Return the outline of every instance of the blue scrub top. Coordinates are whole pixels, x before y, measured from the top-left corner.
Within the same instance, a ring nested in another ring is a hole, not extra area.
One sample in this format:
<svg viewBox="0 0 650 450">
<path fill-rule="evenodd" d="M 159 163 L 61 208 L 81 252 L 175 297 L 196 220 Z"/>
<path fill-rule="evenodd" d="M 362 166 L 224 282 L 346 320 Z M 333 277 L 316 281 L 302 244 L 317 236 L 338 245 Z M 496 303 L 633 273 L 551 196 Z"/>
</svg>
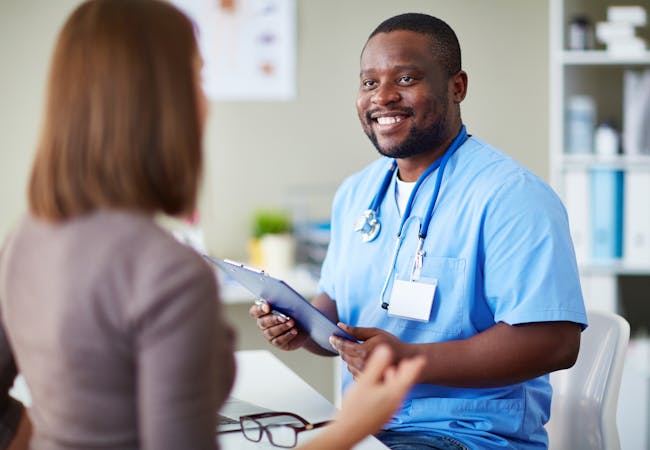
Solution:
<svg viewBox="0 0 650 450">
<path fill-rule="evenodd" d="M 356 220 L 369 205 L 390 165 L 389 158 L 379 159 L 346 180 L 338 190 L 333 203 L 331 240 L 322 269 L 319 290 L 329 295 L 336 303 L 339 320 L 354 326 L 382 328 L 408 343 L 430 343 L 469 338 L 501 322 L 513 324 L 547 321 L 573 321 L 586 327 L 587 321 L 566 211 L 558 197 L 546 183 L 504 154 L 472 136 L 451 157 L 447 165 L 424 247 L 425 253 L 421 277 L 436 279 L 438 283 L 429 321 L 421 322 L 389 316 L 380 306 L 380 292 L 388 272 L 401 218 L 396 204 L 394 178 L 380 208 L 381 232 L 373 242 L 363 243 L 359 234 L 353 231 Z M 460 440 L 475 449 L 538 449 L 547 447 L 547 436 L 543 427 L 550 415 L 551 388 L 546 375 L 522 383 L 496 388 L 457 388 L 426 384 L 415 385 L 400 410 L 385 428 L 396 430 L 448 435 Z M 408 279 L 416 250 L 418 231 L 432 194 L 437 174 L 436 169 L 418 190 L 410 217 L 405 225 L 404 238 L 396 264 L 395 275 L 400 279 Z M 342 373 L 344 390 L 354 381 L 345 366 Z M 394 275 L 385 296 L 390 296 Z"/>
</svg>

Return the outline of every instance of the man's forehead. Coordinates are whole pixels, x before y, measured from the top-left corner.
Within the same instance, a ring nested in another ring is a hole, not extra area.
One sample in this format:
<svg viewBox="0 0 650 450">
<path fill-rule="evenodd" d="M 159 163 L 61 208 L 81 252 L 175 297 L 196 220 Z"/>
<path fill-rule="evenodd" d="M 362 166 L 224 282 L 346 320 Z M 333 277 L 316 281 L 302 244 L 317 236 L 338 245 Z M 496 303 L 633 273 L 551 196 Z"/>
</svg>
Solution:
<svg viewBox="0 0 650 450">
<path fill-rule="evenodd" d="M 419 41 L 433 45 L 435 41 L 435 37 L 429 34 L 406 29 L 399 29 L 395 30 L 379 32 L 368 38 L 362 51 L 366 49 L 372 42 L 389 40 L 402 41 Z"/>
<path fill-rule="evenodd" d="M 419 66 L 423 63 L 430 63 L 438 59 L 435 54 L 433 39 L 428 35 L 407 30 L 394 30 L 396 31 L 378 33 L 369 39 L 363 49 L 360 60 L 362 69 L 369 64 L 373 65 L 379 63 L 384 65 L 403 66 Z"/>
</svg>

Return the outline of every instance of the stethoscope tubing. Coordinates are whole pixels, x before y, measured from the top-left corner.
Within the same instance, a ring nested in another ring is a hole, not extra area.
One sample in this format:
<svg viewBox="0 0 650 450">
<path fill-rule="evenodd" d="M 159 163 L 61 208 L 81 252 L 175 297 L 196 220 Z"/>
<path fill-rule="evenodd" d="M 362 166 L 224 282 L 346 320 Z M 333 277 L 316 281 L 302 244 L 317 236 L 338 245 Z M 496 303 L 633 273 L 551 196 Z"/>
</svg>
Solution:
<svg viewBox="0 0 650 450">
<path fill-rule="evenodd" d="M 399 228 L 398 237 L 402 234 L 405 223 L 410 216 L 417 192 L 422 184 L 434 170 L 440 168 L 436 181 L 433 194 L 426 211 L 423 222 L 420 229 L 419 237 L 426 238 L 429 226 L 440 189 L 445 168 L 448 161 L 453 153 L 464 143 L 467 138 L 466 128 L 462 124 L 461 129 L 441 158 L 432 163 L 419 177 L 409 197 Z M 385 175 L 379 190 L 374 197 L 367 211 L 372 213 L 379 221 L 379 208 L 385 197 L 393 176 L 397 167 L 397 161 L 393 159 L 390 166 Z"/>
<path fill-rule="evenodd" d="M 439 169 L 431 198 L 418 233 L 418 245 L 411 272 L 411 281 L 415 280 L 414 271 L 418 271 L 418 280 L 424 254 L 423 245 L 426 238 L 436 202 L 440 191 L 442 180 L 447 163 L 451 156 L 468 138 L 465 126 L 463 124 L 460 131 L 443 155 L 426 169 L 418 179 L 411 193 L 401 220 L 393 253 L 388 273 L 381 290 L 380 297 L 380 304 L 383 309 L 388 309 L 389 303 L 385 302 L 384 298 L 394 272 L 402 241 L 402 235 L 405 224 L 409 220 L 417 192 L 422 184 L 434 170 Z M 373 214 L 377 221 L 377 226 L 380 226 L 378 213 L 380 205 L 384 199 L 397 165 L 396 160 L 393 160 L 383 180 L 379 190 L 374 197 L 367 212 Z M 363 241 L 368 242 L 375 238 L 377 233 L 371 238 Z"/>
</svg>

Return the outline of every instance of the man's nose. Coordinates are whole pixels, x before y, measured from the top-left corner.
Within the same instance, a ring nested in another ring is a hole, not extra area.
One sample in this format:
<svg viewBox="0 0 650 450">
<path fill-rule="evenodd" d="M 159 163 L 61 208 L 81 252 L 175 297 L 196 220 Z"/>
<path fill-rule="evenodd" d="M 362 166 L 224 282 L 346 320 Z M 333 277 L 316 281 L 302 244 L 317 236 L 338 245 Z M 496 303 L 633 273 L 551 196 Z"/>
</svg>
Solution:
<svg viewBox="0 0 650 450">
<path fill-rule="evenodd" d="M 373 95 L 371 100 L 374 104 L 381 105 L 385 105 L 397 102 L 399 102 L 401 98 L 399 91 L 396 87 L 389 84 L 382 84 L 373 91 Z"/>
</svg>

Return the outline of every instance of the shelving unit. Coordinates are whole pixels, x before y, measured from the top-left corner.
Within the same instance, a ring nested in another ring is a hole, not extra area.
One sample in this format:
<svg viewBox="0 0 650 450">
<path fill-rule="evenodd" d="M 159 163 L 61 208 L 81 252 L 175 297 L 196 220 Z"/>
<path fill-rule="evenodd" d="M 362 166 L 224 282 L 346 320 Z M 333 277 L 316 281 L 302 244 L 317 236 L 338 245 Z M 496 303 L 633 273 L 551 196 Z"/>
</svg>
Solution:
<svg viewBox="0 0 650 450">
<path fill-rule="evenodd" d="M 612 117 L 619 125 L 623 123 L 623 73 L 629 69 L 641 70 L 650 68 L 650 51 L 632 55 L 616 55 L 598 47 L 587 50 L 569 50 L 567 45 L 568 23 L 575 14 L 583 14 L 591 19 L 592 27 L 596 22 L 606 20 L 606 8 L 612 4 L 631 4 L 627 2 L 607 2 L 600 0 L 552 0 L 550 6 L 550 148 L 551 183 L 566 203 L 574 188 L 566 174 L 570 172 L 588 172 L 592 170 L 607 168 L 622 171 L 624 178 L 631 173 L 640 174 L 650 180 L 650 154 L 634 155 L 625 154 L 606 156 L 592 154 L 567 154 L 566 149 L 566 134 L 565 123 L 567 99 L 573 95 L 588 95 L 595 99 L 597 106 L 597 122 Z M 580 245 L 587 247 L 588 236 L 574 236 L 584 289 L 602 299 L 586 298 L 588 303 L 593 300 L 592 306 L 604 307 L 625 314 L 624 299 L 619 298 L 618 275 L 650 276 L 650 253 L 646 263 L 629 263 L 624 252 L 621 258 L 613 258 L 608 261 L 593 261 L 588 251 L 580 252 Z M 575 222 L 589 220 L 588 213 L 589 205 L 580 205 L 585 208 L 579 211 L 571 210 L 568 203 L 569 216 Z M 604 280 L 596 281 L 598 289 L 589 289 L 593 278 L 610 277 L 610 289 L 602 289 Z M 636 33 L 642 37 L 648 39 L 648 25 Z M 650 14 L 650 0 L 632 3 L 642 5 Z M 649 191 L 647 208 L 650 209 L 650 193 Z M 650 290 L 644 294 L 650 301 Z"/>
<path fill-rule="evenodd" d="M 648 51 L 642 54 L 633 56 L 625 55 L 613 55 L 605 50 L 588 50 L 584 51 L 576 50 L 560 50 L 559 55 L 560 62 L 565 65 L 569 66 L 573 65 L 577 66 L 582 65 L 594 66 L 603 65 L 629 65 L 629 66 L 650 64 L 650 52 Z"/>
<path fill-rule="evenodd" d="M 623 153 L 618 155 L 574 154 L 567 153 L 566 123 L 568 98 L 575 95 L 586 95 L 592 97 L 597 105 L 596 124 L 605 119 L 613 119 L 622 129 L 623 119 L 623 81 L 625 70 L 650 70 L 650 51 L 632 55 L 614 55 L 596 42 L 596 48 L 585 50 L 568 50 L 568 26 L 572 17 L 579 14 L 586 15 L 593 25 L 597 22 L 606 20 L 607 7 L 611 5 L 639 5 L 644 7 L 650 18 L 650 0 L 621 1 L 585 0 L 550 0 L 550 128 L 549 151 L 551 184 L 564 201 L 568 211 L 585 300 L 587 308 L 615 311 L 627 318 L 632 328 L 632 337 L 619 401 L 618 424 L 621 437 L 622 450 L 650 449 L 650 409 L 649 405 L 650 381 L 650 345 L 648 339 L 641 337 L 650 333 L 650 253 L 645 261 L 639 259 L 638 254 L 631 261 L 624 245 L 621 258 L 593 259 L 590 247 L 591 235 L 591 209 L 599 206 L 593 204 L 590 175 L 594 170 L 611 169 L 622 172 L 623 181 L 623 233 L 628 232 L 628 239 L 635 231 L 634 226 L 646 228 L 645 217 L 650 217 L 650 154 L 627 154 L 623 147 Z M 628 217 L 630 206 L 628 179 L 637 180 L 635 186 L 648 186 L 644 203 L 640 207 L 645 209 L 647 215 L 640 214 L 643 223 L 639 223 L 639 213 Z M 650 43 L 650 25 L 637 29 L 637 35 L 644 38 Z M 634 245 L 631 239 L 626 245 Z M 650 233 L 649 225 L 646 236 Z"/>
</svg>

